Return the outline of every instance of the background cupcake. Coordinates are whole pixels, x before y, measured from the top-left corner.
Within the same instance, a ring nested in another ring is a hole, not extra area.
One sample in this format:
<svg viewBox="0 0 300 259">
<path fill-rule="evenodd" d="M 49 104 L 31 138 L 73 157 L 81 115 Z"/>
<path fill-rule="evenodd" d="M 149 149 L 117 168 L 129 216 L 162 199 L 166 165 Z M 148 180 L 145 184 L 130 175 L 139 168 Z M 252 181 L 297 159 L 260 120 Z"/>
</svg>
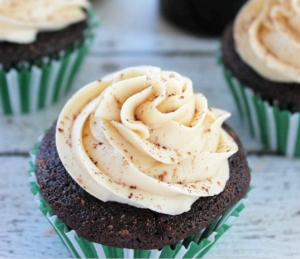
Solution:
<svg viewBox="0 0 300 259">
<path fill-rule="evenodd" d="M 15 114 L 26 113 L 41 109 L 55 102 L 69 90 L 73 79 L 81 64 L 93 37 L 91 29 L 95 24 L 91 10 L 87 0 L 75 0 L 35 1 L 7 0 L 0 3 L 0 100 L 0 114 Z"/>
<path fill-rule="evenodd" d="M 40 204 L 41 209 L 74 255 L 80 257 L 170 257 L 201 257 L 232 223 L 243 207 L 241 202 L 247 191 L 250 179 L 249 170 L 242 146 L 232 129 L 222 123 L 230 115 L 224 111 L 208 107 L 206 98 L 201 94 L 193 94 L 192 81 L 174 72 L 162 71 L 158 68 L 150 67 L 139 67 L 126 69 L 85 86 L 68 101 L 57 120 L 43 138 L 39 146 L 33 153 L 36 158 L 30 171 L 32 190 Z"/>
<path fill-rule="evenodd" d="M 247 120 L 251 133 L 271 149 L 290 156 L 300 157 L 300 72 L 300 43 L 299 39 L 300 33 L 300 1 L 276 1 L 250 0 L 243 8 L 238 15 L 233 25 L 228 27 L 224 34 L 222 45 L 222 60 L 226 80 L 232 92 L 241 115 Z"/>
<path fill-rule="evenodd" d="M 213 0 L 209 1 L 205 0 L 160 0 L 159 2 L 162 15 L 169 21 L 170 21 L 181 28 L 193 33 L 200 34 L 214 35 L 216 36 L 221 34 L 227 24 L 233 20 L 236 14 L 240 8 L 246 0 Z"/>
</svg>

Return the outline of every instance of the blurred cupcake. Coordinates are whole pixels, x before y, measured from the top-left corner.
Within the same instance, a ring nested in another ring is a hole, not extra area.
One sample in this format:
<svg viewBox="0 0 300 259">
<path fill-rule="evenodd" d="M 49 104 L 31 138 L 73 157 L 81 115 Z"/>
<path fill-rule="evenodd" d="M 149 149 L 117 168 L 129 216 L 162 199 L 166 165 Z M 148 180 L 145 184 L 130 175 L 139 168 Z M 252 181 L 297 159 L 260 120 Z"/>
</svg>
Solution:
<svg viewBox="0 0 300 259">
<path fill-rule="evenodd" d="M 226 80 L 232 92 L 241 115 L 247 120 L 252 135 L 261 140 L 268 148 L 289 156 L 300 157 L 300 39 L 300 1 L 250 0 L 242 9 L 236 18 L 234 24 L 228 27 L 225 31 L 222 42 L 222 60 Z"/>
<path fill-rule="evenodd" d="M 155 67 L 132 67 L 105 77 L 82 88 L 69 100 L 52 126 L 32 153 L 34 160 L 30 171 L 32 190 L 36 197 L 42 211 L 75 257 L 142 258 L 183 258 L 202 257 L 212 245 L 229 227 L 238 216 L 243 207 L 243 199 L 249 187 L 250 176 L 246 158 L 240 141 L 232 129 L 222 122 L 231 115 L 225 111 L 208 107 L 206 98 L 201 94 L 194 94 L 191 81 L 175 72 L 164 71 Z"/>
<path fill-rule="evenodd" d="M 240 8 L 246 0 L 178 0 L 159 0 L 160 7 L 160 11 L 164 18 L 178 26 L 183 29 L 193 33 L 200 34 L 205 34 L 215 36 L 221 34 L 227 24 L 233 20 L 236 14 Z"/>
<path fill-rule="evenodd" d="M 91 29 L 95 25 L 92 13 L 89 7 L 88 1 L 82 0 L 45 0 L 39 1 L 29 0 L 25 1 L 21 0 L 4 0 L 0 2 L 0 114 L 21 114 L 36 111 L 56 102 L 59 98 L 67 93 L 85 55 L 93 37 Z"/>
</svg>

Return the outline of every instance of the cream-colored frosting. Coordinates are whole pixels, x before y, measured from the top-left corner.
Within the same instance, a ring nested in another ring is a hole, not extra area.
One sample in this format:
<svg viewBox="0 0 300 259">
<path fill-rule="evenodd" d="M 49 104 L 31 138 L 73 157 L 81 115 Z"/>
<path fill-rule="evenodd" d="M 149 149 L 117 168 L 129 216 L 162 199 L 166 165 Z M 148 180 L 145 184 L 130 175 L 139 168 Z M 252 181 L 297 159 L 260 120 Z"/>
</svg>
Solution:
<svg viewBox="0 0 300 259">
<path fill-rule="evenodd" d="M 0 41 L 5 41 L 23 44 L 34 42 L 38 32 L 47 31 L 54 31 L 62 29 L 70 25 L 83 20 L 87 18 L 83 8 L 87 8 L 89 4 L 87 0 L 0 0 Z"/>
<path fill-rule="evenodd" d="M 189 210 L 194 201 L 201 197 L 216 195 L 222 192 L 229 177 L 229 169 L 228 158 L 237 151 L 237 146 L 233 139 L 221 128 L 223 121 L 230 116 L 229 112 L 208 107 L 206 98 L 201 94 L 194 94 L 191 80 L 175 72 L 163 71 L 156 67 L 132 67 L 105 77 L 82 88 L 67 102 L 57 121 L 56 143 L 60 158 L 68 172 L 80 186 L 92 195 L 103 201 L 114 201 L 173 215 Z"/>
<path fill-rule="evenodd" d="M 300 0 L 250 0 L 242 9 L 235 20 L 234 27 L 234 37 L 237 50 L 242 59 L 258 73 L 262 76 L 272 81 L 287 82 L 300 82 Z"/>
</svg>

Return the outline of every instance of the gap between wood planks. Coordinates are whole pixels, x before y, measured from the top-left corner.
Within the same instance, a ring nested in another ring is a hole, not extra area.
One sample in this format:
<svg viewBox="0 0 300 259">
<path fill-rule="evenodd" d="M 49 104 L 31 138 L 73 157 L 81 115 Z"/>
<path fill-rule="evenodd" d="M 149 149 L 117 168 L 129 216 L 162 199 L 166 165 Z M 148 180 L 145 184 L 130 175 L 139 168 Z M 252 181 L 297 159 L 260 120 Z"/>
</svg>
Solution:
<svg viewBox="0 0 300 259">
<path fill-rule="evenodd" d="M 132 57 L 135 56 L 150 56 L 171 57 L 175 57 L 179 56 L 186 57 L 212 57 L 215 56 L 216 58 L 219 52 L 218 50 L 212 51 L 206 51 L 202 50 L 196 51 L 192 50 L 192 51 L 179 50 L 177 51 L 173 50 L 167 51 L 163 50 L 159 51 L 135 51 L 131 50 L 127 51 L 126 50 L 118 51 L 106 51 L 104 52 L 96 50 L 90 50 L 89 55 L 94 55 L 106 57 L 111 56 L 125 57 L 128 56 Z"/>
<path fill-rule="evenodd" d="M 28 158 L 30 157 L 29 152 L 30 151 L 26 152 L 22 151 L 18 151 L 16 152 L 0 152 L 0 157 L 13 157 L 11 156 L 20 157 L 28 157 Z"/>
</svg>

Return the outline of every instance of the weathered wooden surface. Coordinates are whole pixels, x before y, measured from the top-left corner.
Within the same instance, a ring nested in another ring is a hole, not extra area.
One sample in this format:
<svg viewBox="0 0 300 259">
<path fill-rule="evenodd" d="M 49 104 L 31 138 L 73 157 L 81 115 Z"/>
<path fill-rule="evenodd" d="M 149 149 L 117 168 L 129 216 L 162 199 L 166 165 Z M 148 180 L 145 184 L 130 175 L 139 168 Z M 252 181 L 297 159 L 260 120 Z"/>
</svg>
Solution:
<svg viewBox="0 0 300 259">
<path fill-rule="evenodd" d="M 206 256 L 206 258 L 300 258 L 300 159 L 296 160 L 278 156 L 266 155 L 258 142 L 252 140 L 239 118 L 234 105 L 221 75 L 221 71 L 216 62 L 216 56 L 219 44 L 218 40 L 195 37 L 178 30 L 164 21 L 159 15 L 156 0 L 106 0 L 96 1 L 92 1 L 100 16 L 101 26 L 97 31 L 97 38 L 74 85 L 72 92 L 89 82 L 115 70 L 136 65 L 156 65 L 168 70 L 175 70 L 193 79 L 195 89 L 207 95 L 210 106 L 222 108 L 233 112 L 229 122 L 239 135 L 249 155 L 249 164 L 253 168 L 252 179 L 252 190 L 247 201 L 246 208 L 230 230 L 222 237 Z M 37 207 L 29 190 L 27 170 L 29 158 L 28 153 L 36 139 L 55 119 L 68 97 L 46 110 L 30 115 L 14 117 L 0 117 L 0 124 L 0 257 L 15 258 L 66 258 L 71 256 Z"/>
</svg>

